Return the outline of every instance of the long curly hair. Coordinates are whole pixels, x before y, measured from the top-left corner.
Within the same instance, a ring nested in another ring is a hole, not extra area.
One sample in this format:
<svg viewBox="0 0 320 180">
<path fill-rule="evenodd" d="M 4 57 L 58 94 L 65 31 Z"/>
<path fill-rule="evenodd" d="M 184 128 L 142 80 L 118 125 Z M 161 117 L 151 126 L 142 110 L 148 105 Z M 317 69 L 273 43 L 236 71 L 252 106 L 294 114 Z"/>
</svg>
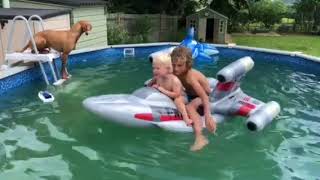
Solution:
<svg viewBox="0 0 320 180">
<path fill-rule="evenodd" d="M 171 54 L 171 58 L 172 62 L 174 62 L 180 60 L 184 60 L 186 64 L 187 68 L 191 69 L 192 67 L 193 62 L 192 58 L 192 54 L 190 50 L 188 48 L 181 46 L 176 47 L 174 50 L 173 50 Z"/>
</svg>

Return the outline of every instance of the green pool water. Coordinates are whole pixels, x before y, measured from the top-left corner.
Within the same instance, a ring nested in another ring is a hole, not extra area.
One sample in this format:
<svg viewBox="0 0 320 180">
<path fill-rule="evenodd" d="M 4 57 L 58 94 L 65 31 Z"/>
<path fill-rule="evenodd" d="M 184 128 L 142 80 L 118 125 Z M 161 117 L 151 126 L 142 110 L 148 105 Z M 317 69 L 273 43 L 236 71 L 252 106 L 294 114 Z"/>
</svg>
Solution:
<svg viewBox="0 0 320 180">
<path fill-rule="evenodd" d="M 255 133 L 248 131 L 244 124 L 244 118 L 234 118 L 230 121 L 218 125 L 217 135 L 209 135 L 210 144 L 203 150 L 195 153 L 188 150 L 193 141 L 193 135 L 172 133 L 157 129 L 142 129 L 125 127 L 105 121 L 86 111 L 82 106 L 82 102 L 86 97 L 104 94 L 130 93 L 137 88 L 141 87 L 144 81 L 151 77 L 151 66 L 146 59 L 123 59 L 115 63 L 84 66 L 76 66 L 71 71 L 72 79 L 61 87 L 48 89 L 55 95 L 56 100 L 51 104 L 43 104 L 37 96 L 38 91 L 46 88 L 43 82 L 28 84 L 2 95 L 0 105 L 0 180 L 29 180 L 37 179 L 54 180 L 58 179 L 67 180 L 142 179 L 152 180 L 165 179 L 198 180 L 206 179 L 239 180 L 259 179 L 263 180 L 282 179 L 291 179 L 295 180 L 304 179 L 320 179 L 320 75 L 281 64 L 256 60 L 254 69 L 247 74 L 242 83 L 242 88 L 246 93 L 263 101 L 275 100 L 280 103 L 282 110 L 279 117 L 270 125 L 261 132 Z M 218 70 L 232 61 L 221 58 L 216 64 L 199 65 L 195 67 L 209 76 L 215 76 Z"/>
</svg>

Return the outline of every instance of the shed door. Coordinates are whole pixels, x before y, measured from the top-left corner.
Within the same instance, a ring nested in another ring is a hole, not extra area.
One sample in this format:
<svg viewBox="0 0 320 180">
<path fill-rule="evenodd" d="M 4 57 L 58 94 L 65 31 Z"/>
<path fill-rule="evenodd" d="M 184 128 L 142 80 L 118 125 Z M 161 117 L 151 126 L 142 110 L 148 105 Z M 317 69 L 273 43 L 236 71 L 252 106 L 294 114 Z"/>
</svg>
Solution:
<svg viewBox="0 0 320 180">
<path fill-rule="evenodd" d="M 214 18 L 209 18 L 207 19 L 206 28 L 206 41 L 209 42 L 213 42 L 214 26 Z"/>
</svg>

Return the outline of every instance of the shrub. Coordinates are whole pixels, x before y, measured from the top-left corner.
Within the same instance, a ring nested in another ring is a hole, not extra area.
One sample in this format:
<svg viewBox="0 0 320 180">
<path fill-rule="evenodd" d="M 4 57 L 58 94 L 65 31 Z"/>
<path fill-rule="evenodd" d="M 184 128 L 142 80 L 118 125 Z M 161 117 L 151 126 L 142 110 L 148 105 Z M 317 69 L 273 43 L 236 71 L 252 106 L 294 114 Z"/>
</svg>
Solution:
<svg viewBox="0 0 320 180">
<path fill-rule="evenodd" d="M 132 30 L 134 38 L 135 39 L 143 38 L 142 39 L 142 41 L 143 43 L 148 42 L 148 36 L 152 29 L 152 26 L 151 19 L 147 17 L 141 17 L 143 18 L 138 18 L 132 26 Z"/>
<path fill-rule="evenodd" d="M 139 35 L 136 35 L 130 36 L 130 38 L 128 42 L 129 43 L 144 43 L 144 39 L 143 36 L 138 34 Z"/>
<path fill-rule="evenodd" d="M 237 24 L 235 25 L 229 26 L 228 31 L 230 33 L 242 33 L 246 31 L 245 27 L 241 25 Z"/>
<path fill-rule="evenodd" d="M 285 33 L 292 32 L 292 26 L 290 25 L 282 24 L 278 27 L 277 31 L 280 33 Z"/>
<path fill-rule="evenodd" d="M 112 45 L 113 44 L 124 44 L 128 42 L 129 40 L 129 35 L 126 29 L 121 26 L 117 24 L 109 24 L 108 27 L 108 44 Z"/>
<path fill-rule="evenodd" d="M 270 32 L 270 29 L 266 28 L 258 28 L 253 30 L 250 32 L 254 34 L 259 33 L 266 33 Z"/>
</svg>

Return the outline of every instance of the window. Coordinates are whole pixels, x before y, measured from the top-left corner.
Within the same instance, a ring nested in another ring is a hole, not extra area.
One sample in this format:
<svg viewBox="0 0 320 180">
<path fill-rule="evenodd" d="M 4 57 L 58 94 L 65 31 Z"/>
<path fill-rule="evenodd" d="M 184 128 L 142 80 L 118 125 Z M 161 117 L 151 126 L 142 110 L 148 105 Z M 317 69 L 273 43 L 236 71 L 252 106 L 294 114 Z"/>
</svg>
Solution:
<svg viewBox="0 0 320 180">
<path fill-rule="evenodd" d="M 196 20 L 192 19 L 191 21 L 190 19 L 190 28 L 193 27 L 195 32 L 196 30 Z"/>
<path fill-rule="evenodd" d="M 222 33 L 224 32 L 224 21 L 220 20 L 219 28 L 219 32 Z"/>
</svg>

